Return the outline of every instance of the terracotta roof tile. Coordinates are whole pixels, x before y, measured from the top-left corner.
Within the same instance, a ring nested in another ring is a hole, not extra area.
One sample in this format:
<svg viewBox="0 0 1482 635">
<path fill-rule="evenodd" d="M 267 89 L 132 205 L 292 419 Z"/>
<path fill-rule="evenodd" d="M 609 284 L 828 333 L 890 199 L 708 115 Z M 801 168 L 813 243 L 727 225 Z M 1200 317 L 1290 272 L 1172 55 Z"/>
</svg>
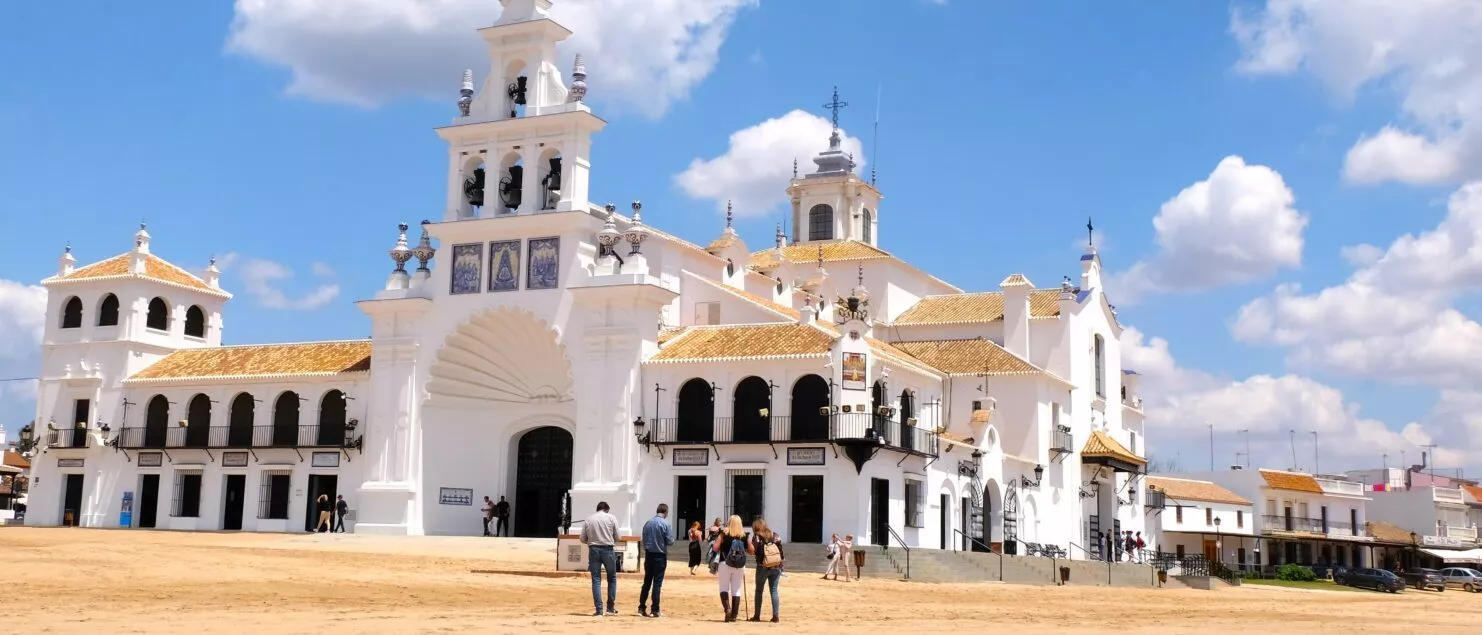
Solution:
<svg viewBox="0 0 1482 635">
<path fill-rule="evenodd" d="M 797 264 L 809 264 L 817 262 L 821 246 L 824 263 L 830 262 L 893 258 L 891 254 L 866 243 L 853 240 L 838 240 L 801 243 L 782 246 L 781 259 Z M 763 260 L 776 257 L 776 247 L 752 253 L 751 265 L 755 266 L 762 263 L 758 259 Z"/>
<path fill-rule="evenodd" d="M 1156 477 L 1150 476 L 1145 479 L 1148 488 L 1155 488 L 1164 492 L 1167 496 L 1175 501 L 1197 501 L 1221 503 L 1240 505 L 1252 505 L 1251 501 L 1245 499 L 1227 489 L 1211 482 L 1165 477 Z"/>
<path fill-rule="evenodd" d="M 866 338 L 873 352 L 888 362 L 907 367 L 929 376 L 940 377 L 940 372 L 929 365 L 913 357 L 908 353 L 886 342 L 872 338 Z"/>
<path fill-rule="evenodd" d="M 892 346 L 937 370 L 952 375 L 1018 375 L 1039 374 L 1045 372 L 989 340 L 981 339 L 964 340 L 944 340 L 905 342 L 893 342 Z"/>
<path fill-rule="evenodd" d="M 1482 504 L 1482 487 L 1471 485 L 1462 484 L 1461 487 L 1471 499 L 1470 503 L 1477 504 Z"/>
<path fill-rule="evenodd" d="M 740 238 L 734 231 L 729 228 L 709 244 L 705 249 L 707 252 L 718 255 L 718 253 L 740 242 Z"/>
<path fill-rule="evenodd" d="M 1269 488 L 1321 494 L 1325 492 L 1311 475 L 1300 473 L 1261 469 L 1260 473 Z"/>
<path fill-rule="evenodd" d="M 826 356 L 833 346 L 836 337 L 809 324 L 783 324 L 708 326 L 691 327 L 685 333 L 670 340 L 648 363 L 678 363 L 696 361 L 706 362 L 747 359 L 782 359 Z"/>
<path fill-rule="evenodd" d="M 899 326 L 914 325 L 970 324 L 992 322 L 1003 318 L 1004 301 L 1002 292 L 982 292 L 978 293 L 940 295 L 923 297 L 914 305 L 899 316 L 892 324 Z M 1060 289 L 1039 289 L 1030 291 L 1030 318 L 1052 318 L 1059 316 L 1059 303 Z"/>
<path fill-rule="evenodd" d="M 1021 287 L 1032 287 L 1032 283 L 1022 274 L 1014 273 L 1016 274 L 1011 274 L 1002 281 L 999 286 L 1002 287 L 1008 286 Z"/>
<path fill-rule="evenodd" d="M 17 452 L 12 450 L 5 450 L 3 454 L 3 458 L 0 458 L 0 464 L 23 469 L 28 469 L 32 466 L 29 461 Z"/>
<path fill-rule="evenodd" d="M 1398 526 L 1389 523 L 1378 521 L 1367 521 L 1367 534 L 1372 537 L 1378 542 L 1406 545 L 1412 545 L 1411 532 Z"/>
<path fill-rule="evenodd" d="M 346 373 L 361 373 L 370 371 L 371 345 L 369 340 L 216 347 L 177 351 L 129 378 L 130 383 L 198 379 L 302 376 L 325 376 Z"/>
<path fill-rule="evenodd" d="M 1147 461 L 1129 450 L 1105 432 L 1100 430 L 1095 430 L 1082 448 L 1081 457 L 1095 457 L 1115 459 L 1136 465 L 1146 465 Z"/>
<path fill-rule="evenodd" d="M 49 278 L 46 282 L 76 281 L 125 277 L 134 277 L 160 281 L 218 295 L 230 295 L 219 289 L 213 288 L 198 277 L 152 254 L 145 255 L 145 272 L 141 275 L 129 273 L 130 252 L 118 256 L 82 267 L 65 276 Z"/>
<path fill-rule="evenodd" d="M 661 346 L 671 340 L 678 335 L 683 333 L 688 328 L 683 326 L 678 326 L 674 327 L 661 327 L 658 334 L 657 342 Z"/>
</svg>

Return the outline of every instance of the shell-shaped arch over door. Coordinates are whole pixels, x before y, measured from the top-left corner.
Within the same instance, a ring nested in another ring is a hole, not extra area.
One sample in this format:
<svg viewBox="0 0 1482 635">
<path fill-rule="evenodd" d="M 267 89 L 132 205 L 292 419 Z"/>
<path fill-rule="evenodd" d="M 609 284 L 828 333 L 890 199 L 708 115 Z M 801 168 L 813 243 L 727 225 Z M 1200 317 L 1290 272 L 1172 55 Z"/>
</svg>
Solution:
<svg viewBox="0 0 1482 635">
<path fill-rule="evenodd" d="M 573 400 L 574 382 L 565 348 L 555 330 L 529 312 L 498 308 L 477 314 L 452 331 L 439 350 L 431 368 L 427 391 L 430 402 L 494 402 L 528 404 L 559 403 Z"/>
</svg>

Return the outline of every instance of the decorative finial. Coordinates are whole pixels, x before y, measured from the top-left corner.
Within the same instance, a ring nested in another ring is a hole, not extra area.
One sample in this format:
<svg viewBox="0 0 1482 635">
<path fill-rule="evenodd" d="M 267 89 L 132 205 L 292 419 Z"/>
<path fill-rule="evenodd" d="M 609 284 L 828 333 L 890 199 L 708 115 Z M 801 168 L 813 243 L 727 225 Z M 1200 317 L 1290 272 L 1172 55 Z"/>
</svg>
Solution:
<svg viewBox="0 0 1482 635">
<path fill-rule="evenodd" d="M 466 117 L 470 115 L 470 111 L 474 96 L 473 77 L 471 69 L 466 69 L 463 74 L 460 92 L 460 96 L 457 103 L 461 116 Z"/>
<path fill-rule="evenodd" d="M 872 186 L 876 185 L 876 181 L 877 175 L 875 166 L 872 166 L 871 173 L 871 177 L 870 182 Z M 877 158 L 878 161 L 878 155 Z"/>
<path fill-rule="evenodd" d="M 783 231 L 781 223 L 776 224 L 776 230 L 774 239 L 775 241 L 775 248 L 780 251 L 784 245 L 786 238 L 784 231 Z"/>
<path fill-rule="evenodd" d="M 65 244 L 64 249 L 64 255 L 70 255 L 72 251 L 70 241 Z M 214 262 L 214 256 L 213 259 Z"/>
<path fill-rule="evenodd" d="M 864 271 L 862 263 L 858 265 L 857 277 L 858 285 L 863 288 L 864 282 Z"/>
<path fill-rule="evenodd" d="M 732 229 L 733 215 L 732 201 L 728 200 L 726 208 L 726 229 Z"/>
<path fill-rule="evenodd" d="M 400 273 L 405 274 L 405 265 L 412 257 L 412 252 L 408 249 L 406 233 L 409 227 L 405 222 L 398 225 L 399 232 L 399 236 L 394 248 L 388 252 L 390 256 L 396 264 L 395 273 Z"/>
<path fill-rule="evenodd" d="M 612 203 L 607 203 L 604 208 L 610 219 L 615 213 L 616 206 Z"/>
<path fill-rule="evenodd" d="M 649 234 L 649 230 L 641 224 L 641 211 L 642 205 L 640 201 L 634 201 L 632 204 L 633 216 L 633 222 L 624 234 L 624 238 L 630 243 L 631 247 L 630 256 L 636 255 L 641 252 L 641 245 L 647 238 Z"/>
<path fill-rule="evenodd" d="M 823 269 L 824 265 L 824 254 L 823 245 L 819 244 L 817 248 L 817 265 L 819 269 Z"/>
<path fill-rule="evenodd" d="M 606 207 L 608 215 L 603 228 L 597 233 L 596 238 L 601 248 L 600 255 L 605 256 L 615 253 L 613 247 L 623 238 L 623 234 L 616 229 L 615 220 L 615 206 L 609 203 Z"/>
<path fill-rule="evenodd" d="M 217 257 L 213 254 L 209 259 L 208 264 L 208 268 L 215 268 L 217 261 Z"/>
<path fill-rule="evenodd" d="M 429 262 L 434 257 L 436 252 L 435 248 L 431 246 L 429 227 L 432 223 L 425 219 L 421 222 L 422 232 L 418 246 L 412 252 L 419 262 L 417 273 L 430 273 Z"/>
<path fill-rule="evenodd" d="M 856 167 L 856 163 L 855 163 L 853 154 L 851 151 L 848 155 L 848 162 L 847 167 L 848 171 L 852 172 L 853 168 Z"/>
<path fill-rule="evenodd" d="M 839 125 L 838 113 L 841 108 L 848 106 L 848 102 L 843 102 L 839 100 L 839 95 L 837 86 L 835 85 L 831 102 L 824 105 L 824 108 L 831 111 L 833 128 L 837 132 Z"/>
<path fill-rule="evenodd" d="M 794 179 L 798 178 L 798 162 L 796 156 L 793 160 L 793 177 Z"/>
<path fill-rule="evenodd" d="M 147 224 L 142 218 L 140 223 L 139 230 L 144 232 L 147 228 Z"/>
<path fill-rule="evenodd" d="M 636 200 L 630 205 L 633 212 L 633 221 L 635 224 L 641 222 L 641 212 L 642 206 L 641 201 Z"/>
<path fill-rule="evenodd" d="M 1088 246 L 1094 247 L 1094 240 L 1093 236 L 1094 228 L 1091 217 L 1088 216 L 1088 221 L 1086 225 L 1088 232 Z"/>
<path fill-rule="evenodd" d="M 582 102 L 587 92 L 587 85 L 585 81 L 587 77 L 583 55 L 579 53 L 575 57 L 573 69 L 571 74 L 572 80 L 568 95 L 568 103 Z"/>
</svg>

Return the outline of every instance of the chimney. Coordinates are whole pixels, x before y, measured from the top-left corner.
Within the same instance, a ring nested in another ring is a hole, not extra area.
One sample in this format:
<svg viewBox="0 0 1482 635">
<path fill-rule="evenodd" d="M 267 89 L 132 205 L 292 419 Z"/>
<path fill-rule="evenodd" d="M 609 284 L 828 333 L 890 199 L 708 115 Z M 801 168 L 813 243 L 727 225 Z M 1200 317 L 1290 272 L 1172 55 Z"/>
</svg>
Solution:
<svg viewBox="0 0 1482 635">
<path fill-rule="evenodd" d="M 1030 338 L 1029 331 L 1030 309 L 1030 293 L 1034 286 L 1024 275 L 1015 273 L 1009 276 L 1000 283 L 1003 298 L 1004 346 L 1006 350 L 1026 360 L 1030 358 Z"/>
<path fill-rule="evenodd" d="M 216 258 L 213 256 L 204 272 L 205 275 L 204 280 L 212 289 L 220 289 L 219 279 L 220 275 L 220 271 L 216 265 Z"/>
<path fill-rule="evenodd" d="M 135 245 L 130 254 L 129 267 L 129 273 L 139 275 L 147 273 L 146 267 L 147 257 L 150 253 L 150 247 L 151 235 L 147 232 L 145 223 L 141 222 L 139 230 L 135 235 Z"/>
<path fill-rule="evenodd" d="M 64 248 L 64 254 L 59 258 L 58 265 L 58 277 L 64 277 L 71 274 L 75 269 L 76 260 L 71 251 L 70 243 Z"/>
</svg>

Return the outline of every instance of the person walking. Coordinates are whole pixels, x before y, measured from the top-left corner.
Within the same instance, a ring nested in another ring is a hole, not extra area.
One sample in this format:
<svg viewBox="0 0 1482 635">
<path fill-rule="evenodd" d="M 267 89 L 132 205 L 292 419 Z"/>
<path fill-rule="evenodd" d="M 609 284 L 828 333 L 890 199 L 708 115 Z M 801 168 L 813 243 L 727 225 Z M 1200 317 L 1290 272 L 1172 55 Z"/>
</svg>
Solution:
<svg viewBox="0 0 1482 635">
<path fill-rule="evenodd" d="M 762 602 L 762 593 L 764 585 L 770 588 L 772 615 L 771 622 L 775 623 L 779 622 L 779 598 L 778 587 L 785 555 L 783 552 L 780 538 L 772 531 L 763 519 L 759 518 L 753 521 L 752 532 L 751 551 L 755 554 L 756 570 L 755 576 L 753 614 L 748 621 L 759 622 Z"/>
<path fill-rule="evenodd" d="M 720 554 L 722 559 L 718 568 L 718 581 L 725 622 L 735 622 L 741 605 L 744 582 L 744 570 L 751 545 L 747 540 L 741 518 L 737 515 L 733 515 L 724 529 L 713 545 L 714 551 Z"/>
<path fill-rule="evenodd" d="M 615 546 L 618 530 L 618 520 L 609 512 L 610 506 L 604 501 L 598 503 L 595 512 L 586 519 L 579 538 L 581 543 L 588 546 L 589 572 L 591 576 L 592 595 L 595 608 L 593 616 L 600 616 L 604 614 L 601 590 L 601 572 L 605 566 L 607 581 L 606 608 L 605 615 L 616 616 L 616 585 L 617 579 Z"/>
<path fill-rule="evenodd" d="M 840 561 L 840 566 L 844 572 L 846 581 L 853 580 L 858 580 L 858 571 L 853 568 L 852 555 L 854 535 L 848 534 L 838 543 L 836 560 Z M 851 577 L 852 569 L 855 574 Z M 834 578 L 837 580 L 837 573 Z"/>
<path fill-rule="evenodd" d="M 644 579 L 641 587 L 638 611 L 640 616 L 658 618 L 663 616 L 660 607 L 661 591 L 667 567 L 668 549 L 675 541 L 674 530 L 667 520 L 668 508 L 667 504 L 660 503 L 657 508 L 655 516 L 645 523 L 641 533 L 644 552 Z M 647 612 L 649 593 L 652 587 L 652 612 Z"/>
<path fill-rule="evenodd" d="M 332 507 L 327 495 L 321 494 L 316 500 L 316 509 L 320 515 L 315 530 L 322 533 L 330 531 L 331 517 L 331 511 Z"/>
<path fill-rule="evenodd" d="M 1123 540 L 1124 544 L 1124 550 L 1126 554 L 1128 562 L 1133 562 L 1135 559 L 1136 544 L 1131 531 L 1127 530 L 1125 532 Z"/>
<path fill-rule="evenodd" d="M 494 535 L 508 537 L 509 535 L 509 526 L 510 506 L 503 495 L 501 496 L 499 502 L 493 506 L 493 514 L 496 521 L 496 529 Z"/>
<path fill-rule="evenodd" d="M 481 508 L 481 512 L 483 524 L 483 536 L 488 537 L 492 535 L 490 530 L 491 520 L 493 519 L 494 507 L 492 500 L 489 496 L 484 496 L 484 502 Z"/>
<path fill-rule="evenodd" d="M 344 519 L 348 512 L 348 503 L 343 499 L 343 495 L 337 495 L 334 507 L 335 517 L 335 522 L 331 530 L 341 533 L 345 533 Z"/>
<path fill-rule="evenodd" d="M 711 546 L 707 555 L 708 566 L 709 572 L 713 575 L 717 573 L 718 568 L 720 561 L 720 554 L 715 547 L 716 541 L 723 533 L 722 521 L 720 517 L 716 517 L 708 531 L 706 537 L 706 542 Z"/>
<path fill-rule="evenodd" d="M 1135 543 L 1136 551 L 1138 559 L 1141 562 L 1146 560 L 1145 550 L 1146 545 L 1140 531 L 1136 532 Z"/>
<path fill-rule="evenodd" d="M 840 541 L 839 535 L 835 533 L 831 535 L 830 541 L 825 546 L 825 552 L 828 563 L 822 578 L 827 580 L 832 573 L 837 580 L 838 554 L 838 544 Z"/>
<path fill-rule="evenodd" d="M 694 521 L 690 526 L 687 537 L 689 541 L 688 554 L 688 564 L 691 575 L 696 575 L 696 569 L 701 564 L 702 556 L 702 549 L 701 544 L 703 540 L 703 535 L 701 529 L 701 525 L 699 521 Z"/>
</svg>

